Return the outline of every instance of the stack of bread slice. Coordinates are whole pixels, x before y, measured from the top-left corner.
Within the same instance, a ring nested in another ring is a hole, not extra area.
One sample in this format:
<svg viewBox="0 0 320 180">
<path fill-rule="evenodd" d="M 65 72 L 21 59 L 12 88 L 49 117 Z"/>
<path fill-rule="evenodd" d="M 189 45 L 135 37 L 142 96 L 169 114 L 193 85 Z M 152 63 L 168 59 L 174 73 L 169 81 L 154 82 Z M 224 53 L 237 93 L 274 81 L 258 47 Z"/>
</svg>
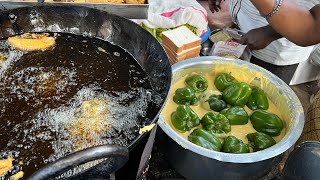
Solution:
<svg viewBox="0 0 320 180">
<path fill-rule="evenodd" d="M 201 38 L 196 35 L 190 30 L 185 26 L 181 26 L 177 28 L 172 30 L 162 32 L 162 45 L 164 48 L 169 58 L 171 64 L 187 59 L 199 56 L 199 55 L 201 48 Z"/>
</svg>

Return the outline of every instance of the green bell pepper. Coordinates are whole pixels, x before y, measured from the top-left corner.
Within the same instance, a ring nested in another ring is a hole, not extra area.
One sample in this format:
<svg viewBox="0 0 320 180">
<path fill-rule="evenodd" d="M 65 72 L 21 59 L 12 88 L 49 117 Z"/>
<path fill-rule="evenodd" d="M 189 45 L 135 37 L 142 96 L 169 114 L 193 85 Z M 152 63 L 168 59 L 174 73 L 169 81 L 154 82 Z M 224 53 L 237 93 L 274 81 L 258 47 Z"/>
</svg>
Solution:
<svg viewBox="0 0 320 180">
<path fill-rule="evenodd" d="M 251 87 L 247 84 L 242 82 L 238 83 L 235 83 L 226 88 L 223 92 L 222 95 L 225 101 L 229 104 L 233 106 L 237 106 L 244 107 L 246 104 L 250 96 L 252 91 Z"/>
<path fill-rule="evenodd" d="M 200 125 L 200 119 L 198 116 L 189 106 L 185 105 L 179 105 L 176 110 L 176 111 L 171 114 L 171 121 L 174 127 L 178 130 L 182 132 L 185 132 L 191 130 L 192 128 L 197 126 Z"/>
<path fill-rule="evenodd" d="M 209 130 L 208 131 L 213 133 L 220 134 L 227 133 L 231 131 L 231 126 L 228 119 L 225 116 L 221 114 L 217 114 L 210 112 L 209 112 L 205 114 L 201 120 L 201 123 L 205 130 Z"/>
<path fill-rule="evenodd" d="M 253 149 L 254 152 L 262 150 L 270 147 L 277 143 L 276 142 L 273 138 L 266 134 L 259 132 L 254 132 L 256 133 L 251 133 L 246 136 L 248 140 L 250 145 Z"/>
<path fill-rule="evenodd" d="M 246 105 L 248 105 L 246 106 L 252 110 L 255 110 L 260 109 L 267 110 L 269 107 L 268 99 L 266 95 L 263 90 L 258 87 L 254 86 L 253 88 L 252 86 L 252 92 L 250 96 Z"/>
<path fill-rule="evenodd" d="M 221 112 L 220 110 L 220 114 L 223 114 L 229 121 L 230 125 L 243 125 L 248 123 L 249 117 L 247 113 L 244 109 L 244 108 L 237 106 L 233 106 L 233 107 L 223 109 Z"/>
<path fill-rule="evenodd" d="M 208 101 L 211 96 L 214 95 L 221 95 L 221 92 L 219 91 L 212 90 L 208 90 L 204 92 L 205 93 L 200 94 L 199 99 L 200 103 L 204 109 L 209 110 L 207 111 L 211 111 Z"/>
<path fill-rule="evenodd" d="M 210 150 L 217 151 L 221 151 L 222 144 L 219 138 L 218 138 L 207 131 L 203 129 L 197 128 L 199 129 L 195 129 L 188 137 L 188 140 L 197 145 Z"/>
<path fill-rule="evenodd" d="M 183 105 L 196 105 L 199 101 L 195 94 L 194 90 L 192 88 L 186 87 L 184 88 L 179 88 L 175 91 L 175 95 L 173 97 L 173 101 L 178 104 Z"/>
<path fill-rule="evenodd" d="M 217 111 L 215 112 L 220 112 L 222 110 L 227 107 L 227 105 L 225 101 L 223 100 L 221 95 L 211 95 L 208 100 L 202 103 L 202 105 L 203 107 L 208 106 L 210 110 Z M 206 107 L 205 109 L 207 109 Z"/>
<path fill-rule="evenodd" d="M 262 132 L 269 135 L 273 137 L 276 136 L 278 136 L 283 128 L 283 121 L 276 115 L 272 113 L 262 110 L 256 110 L 251 114 L 250 119 L 254 129 L 259 132 Z"/>
<path fill-rule="evenodd" d="M 234 153 L 238 154 L 243 153 L 249 153 L 249 145 L 244 143 L 243 142 L 243 141 L 233 136 L 228 136 L 224 141 L 223 148 L 222 146 L 222 151 L 228 153 Z"/>
<path fill-rule="evenodd" d="M 225 73 L 220 73 L 222 74 L 218 74 L 215 79 L 214 83 L 217 89 L 222 92 L 223 91 L 229 86 L 237 82 L 237 81 L 231 74 Z"/>
<path fill-rule="evenodd" d="M 192 75 L 188 77 L 187 77 L 185 81 L 186 85 L 191 88 L 197 93 L 200 93 L 206 91 L 208 87 L 208 82 L 203 76 L 199 75 Z"/>
</svg>

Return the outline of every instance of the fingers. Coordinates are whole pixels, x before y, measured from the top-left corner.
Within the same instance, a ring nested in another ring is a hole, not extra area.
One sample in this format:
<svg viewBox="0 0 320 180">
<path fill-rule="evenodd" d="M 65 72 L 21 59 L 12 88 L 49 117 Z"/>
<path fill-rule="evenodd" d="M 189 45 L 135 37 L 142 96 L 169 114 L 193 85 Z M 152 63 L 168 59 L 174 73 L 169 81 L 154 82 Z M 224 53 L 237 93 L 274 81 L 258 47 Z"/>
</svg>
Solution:
<svg viewBox="0 0 320 180">
<path fill-rule="evenodd" d="M 256 44 L 251 42 L 250 38 L 245 34 L 244 34 L 241 39 L 235 41 L 243 45 L 247 45 L 250 50 L 255 50 L 257 49 Z"/>
<path fill-rule="evenodd" d="M 241 37 L 242 38 L 235 41 L 239 43 L 245 45 L 247 44 L 247 37 L 248 36 L 244 35 Z"/>
<path fill-rule="evenodd" d="M 221 5 L 220 5 L 222 0 L 208 0 L 209 6 L 209 8 L 212 13 L 217 12 L 219 12 L 220 8 L 221 10 Z"/>
</svg>

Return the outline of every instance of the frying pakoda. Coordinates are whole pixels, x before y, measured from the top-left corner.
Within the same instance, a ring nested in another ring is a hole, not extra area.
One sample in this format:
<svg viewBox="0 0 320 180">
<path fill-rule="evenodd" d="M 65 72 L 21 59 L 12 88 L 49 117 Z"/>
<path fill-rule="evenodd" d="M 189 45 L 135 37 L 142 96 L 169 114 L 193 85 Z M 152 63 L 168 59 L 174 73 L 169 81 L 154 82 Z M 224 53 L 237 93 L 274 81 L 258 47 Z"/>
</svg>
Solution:
<svg viewBox="0 0 320 180">
<path fill-rule="evenodd" d="M 13 47 L 18 50 L 27 51 L 36 51 L 49 49 L 55 45 L 55 38 L 48 35 L 50 34 L 46 33 L 36 34 L 34 33 L 27 33 L 17 36 L 9 37 L 8 40 L 9 44 Z"/>
<path fill-rule="evenodd" d="M 22 171 L 20 171 L 15 174 L 11 176 L 10 175 L 10 180 L 17 180 L 21 179 L 24 175 L 24 172 Z"/>
<path fill-rule="evenodd" d="M 82 144 L 87 144 L 96 145 L 96 139 L 104 133 L 105 133 L 108 128 L 108 123 L 106 117 L 108 113 L 107 102 L 106 100 L 89 100 L 87 101 L 83 101 L 80 108 L 76 111 L 75 116 L 78 118 L 74 120 L 67 126 L 67 128 L 70 134 L 75 140 L 75 147 L 78 149 L 83 149 Z"/>
<path fill-rule="evenodd" d="M 10 157 L 9 158 L 0 160 L 0 177 L 6 175 L 8 171 L 12 169 L 13 165 L 12 167 L 12 162 L 14 159 Z"/>
</svg>

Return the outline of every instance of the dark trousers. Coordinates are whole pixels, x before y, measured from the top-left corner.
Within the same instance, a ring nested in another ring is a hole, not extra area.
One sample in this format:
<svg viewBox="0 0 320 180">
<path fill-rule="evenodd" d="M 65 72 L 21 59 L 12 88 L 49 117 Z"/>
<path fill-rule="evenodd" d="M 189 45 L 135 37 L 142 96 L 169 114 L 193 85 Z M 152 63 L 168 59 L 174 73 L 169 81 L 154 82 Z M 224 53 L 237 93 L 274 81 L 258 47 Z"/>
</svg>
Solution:
<svg viewBox="0 0 320 180">
<path fill-rule="evenodd" d="M 262 67 L 267 70 L 278 76 L 281 79 L 287 84 L 289 84 L 293 76 L 298 65 L 298 64 L 283 66 L 279 66 L 268 63 L 256 58 L 253 55 L 252 58 L 251 57 L 250 62 L 261 67 Z"/>
</svg>

